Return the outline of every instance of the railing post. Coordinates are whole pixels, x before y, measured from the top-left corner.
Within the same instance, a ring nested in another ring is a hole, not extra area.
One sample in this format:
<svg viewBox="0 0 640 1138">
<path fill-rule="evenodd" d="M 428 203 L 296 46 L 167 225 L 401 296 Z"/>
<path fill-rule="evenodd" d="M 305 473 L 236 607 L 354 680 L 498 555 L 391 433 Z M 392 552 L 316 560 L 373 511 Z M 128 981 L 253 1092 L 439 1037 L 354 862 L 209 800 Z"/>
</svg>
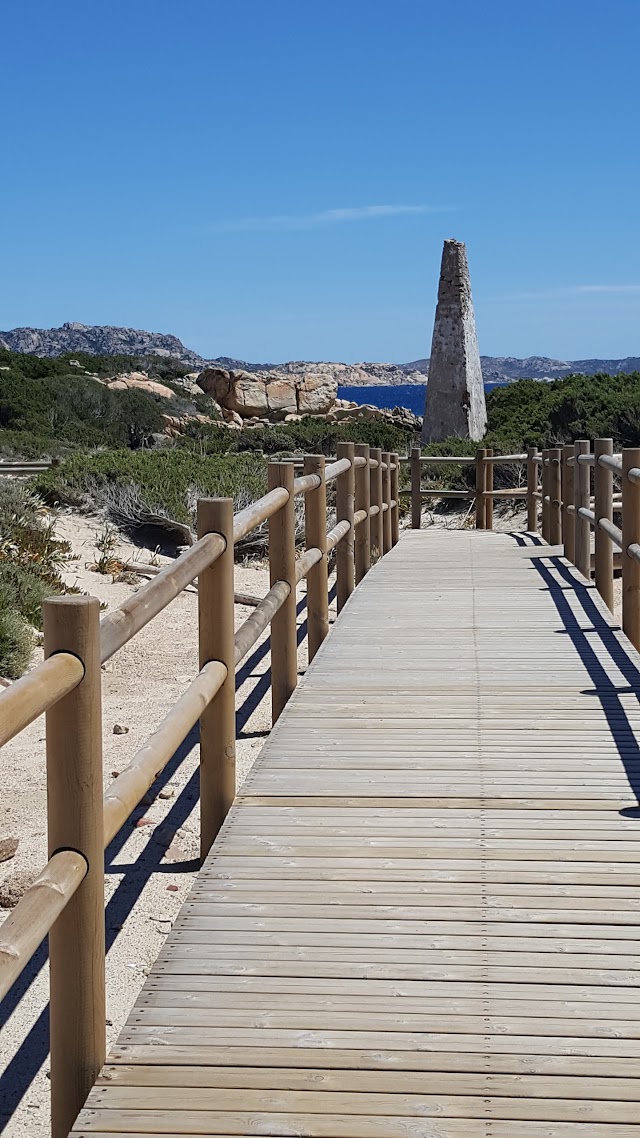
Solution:
<svg viewBox="0 0 640 1138">
<path fill-rule="evenodd" d="M 337 522 L 345 520 L 350 523 L 350 530 L 337 546 L 336 559 L 337 612 L 341 612 L 354 589 L 354 513 L 355 491 L 355 470 L 354 466 L 355 446 L 354 442 L 337 442 L 337 459 L 349 459 L 351 465 L 349 469 L 338 476 L 336 488 Z"/>
<path fill-rule="evenodd" d="M 400 466 L 398 453 L 394 452 L 390 455 L 392 464 L 394 468 L 391 472 L 391 498 L 394 503 L 391 513 L 391 541 L 392 547 L 398 543 L 400 526 L 399 521 L 399 470 Z"/>
<path fill-rule="evenodd" d="M 549 472 L 549 458 L 550 450 L 546 448 L 542 450 L 541 479 L 541 534 L 545 542 L 549 544 L 550 532 Z"/>
<path fill-rule="evenodd" d="M 636 649 L 640 652 L 640 563 L 628 553 L 629 546 L 640 544 L 640 485 L 628 479 L 628 470 L 640 467 L 640 448 L 629 448 L 622 451 L 622 619 L 623 631 Z"/>
<path fill-rule="evenodd" d="M 294 690 L 297 680 L 296 582 L 295 577 L 295 502 L 293 490 L 294 470 L 292 462 L 269 462 L 268 467 L 268 490 L 284 487 L 289 493 L 288 501 L 269 518 L 269 548 L 270 582 L 271 587 L 278 581 L 285 581 L 290 587 L 288 598 L 271 620 L 271 655 L 272 721 L 276 722 Z"/>
<path fill-rule="evenodd" d="M 208 662 L 219 661 L 227 667 L 226 679 L 210 704 L 204 709 L 200 718 L 200 851 L 203 862 L 234 800 L 236 787 L 235 754 L 235 680 L 233 499 L 229 498 L 199 499 L 197 506 L 197 530 L 199 539 L 210 533 L 219 533 L 226 541 L 225 551 L 198 577 L 199 666 L 201 670 Z"/>
<path fill-rule="evenodd" d="M 392 543 L 391 504 L 391 456 L 389 452 L 382 452 L 382 460 L 385 465 L 385 469 L 383 472 L 383 501 L 386 506 L 383 519 L 383 553 L 386 554 L 390 551 Z"/>
<path fill-rule="evenodd" d="M 365 459 L 365 465 L 356 468 L 355 479 L 355 511 L 365 510 L 367 514 L 367 518 L 357 526 L 355 537 L 355 581 L 358 585 L 370 568 L 371 519 L 369 514 L 370 508 L 370 489 L 369 444 L 358 444 L 354 447 L 357 456 Z"/>
<path fill-rule="evenodd" d="M 489 530 L 493 529 L 493 496 L 486 496 L 484 500 L 485 502 L 485 529 Z M 485 474 L 485 491 L 489 494 L 493 491 L 494 483 L 494 464 L 491 462 L 485 462 L 486 473 Z M 494 453 L 493 448 L 486 448 L 485 455 L 486 458 L 492 458 Z"/>
<path fill-rule="evenodd" d="M 484 492 L 486 488 L 486 478 L 487 464 L 483 461 L 486 454 L 486 449 L 478 449 L 476 452 L 475 473 L 476 513 L 476 529 L 482 530 L 486 528 L 486 516 Z"/>
<path fill-rule="evenodd" d="M 596 522 L 595 527 L 595 584 L 597 589 L 608 608 L 613 612 L 614 604 L 613 545 L 609 537 L 598 525 L 599 519 L 604 518 L 613 522 L 613 474 L 610 469 L 599 465 L 599 456 L 613 454 L 613 439 L 596 439 L 594 445 L 594 510 Z"/>
<path fill-rule="evenodd" d="M 84 679 L 46 713 L 46 741 L 49 857 L 63 849 L 78 851 L 87 862 L 87 875 L 49 932 L 50 982 L 50 1061 L 52 1138 L 66 1138 L 106 1058 L 105 1007 L 105 931 L 102 737 L 99 602 L 95 597 L 66 597 L 46 600 L 43 607 L 45 657 L 64 651 L 79 657 L 84 666 Z"/>
<path fill-rule="evenodd" d="M 421 529 L 421 451 L 419 447 L 413 447 L 411 450 L 410 463 L 411 489 L 411 523 L 413 529 Z"/>
<path fill-rule="evenodd" d="M 590 509 L 590 466 L 585 463 L 579 463 L 577 456 L 590 453 L 590 444 L 588 440 L 580 440 L 575 442 L 574 453 L 575 457 L 574 474 L 574 495 L 575 511 L 574 516 L 575 566 L 584 577 L 590 582 L 591 578 L 590 526 L 589 521 L 581 517 L 579 513 L 580 508 Z"/>
<path fill-rule="evenodd" d="M 561 482 L 562 504 L 562 538 L 564 546 L 564 557 L 572 563 L 575 563 L 575 543 L 574 484 L 575 468 L 573 462 L 569 463 L 569 458 L 574 459 L 574 444 L 567 444 L 562 449 L 562 465 Z"/>
<path fill-rule="evenodd" d="M 559 448 L 554 448 L 549 451 L 549 475 L 548 480 L 550 501 L 549 506 L 549 544 L 558 546 L 562 541 L 562 525 L 561 508 L 562 504 L 561 491 L 561 459 L 562 453 Z"/>
<path fill-rule="evenodd" d="M 383 556 L 383 519 L 382 515 L 383 487 L 381 466 L 382 462 L 382 452 L 380 448 L 371 448 L 370 456 L 373 461 L 377 462 L 377 466 L 371 470 L 371 483 L 370 492 L 371 506 L 378 506 L 378 513 L 372 518 L 371 531 L 371 546 L 376 548 L 378 559 Z"/>
<path fill-rule="evenodd" d="M 327 518 L 326 501 L 325 460 L 323 455 L 307 455 L 304 459 L 303 473 L 317 475 L 321 478 L 321 485 L 305 494 L 305 540 L 307 549 L 318 548 L 322 551 L 322 559 L 310 569 L 307 575 L 307 607 L 308 657 L 311 662 L 329 631 L 328 606 Z"/>
<path fill-rule="evenodd" d="M 538 454 L 538 448 L 530 446 L 527 449 L 527 528 L 530 533 L 538 533 L 538 501 L 535 496 L 538 490 L 538 464 L 533 460 Z"/>
</svg>

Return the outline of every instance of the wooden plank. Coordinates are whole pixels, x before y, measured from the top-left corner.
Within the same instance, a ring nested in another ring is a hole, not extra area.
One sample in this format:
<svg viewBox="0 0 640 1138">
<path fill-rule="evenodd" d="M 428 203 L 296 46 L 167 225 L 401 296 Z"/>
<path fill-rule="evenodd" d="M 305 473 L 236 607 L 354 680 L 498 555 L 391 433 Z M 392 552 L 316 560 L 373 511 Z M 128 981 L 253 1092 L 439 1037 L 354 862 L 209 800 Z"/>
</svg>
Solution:
<svg viewBox="0 0 640 1138">
<path fill-rule="evenodd" d="M 78 1135 L 303 1134 L 325 1138 L 577 1138 L 637 1138 L 640 1094 L 640 809 L 640 660 L 593 589 L 549 547 L 520 546 L 509 534 L 412 531 L 366 575 L 318 653 L 248 776 L 74 1131 Z"/>
</svg>

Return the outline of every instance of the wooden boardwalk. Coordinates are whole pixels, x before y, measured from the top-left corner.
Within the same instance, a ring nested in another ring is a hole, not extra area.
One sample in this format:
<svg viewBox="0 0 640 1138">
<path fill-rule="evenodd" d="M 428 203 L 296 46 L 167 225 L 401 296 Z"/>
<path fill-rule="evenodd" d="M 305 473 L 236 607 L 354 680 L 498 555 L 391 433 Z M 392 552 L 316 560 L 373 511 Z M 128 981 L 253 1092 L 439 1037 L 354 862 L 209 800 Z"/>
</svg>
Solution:
<svg viewBox="0 0 640 1138">
<path fill-rule="evenodd" d="M 640 662 L 591 588 L 551 550 L 499 533 L 430 531 L 408 533 L 359 587 L 294 695 L 247 780 L 73 1133 L 77 1135 L 313 1135 L 328 1138 L 634 1138 L 640 1136 L 639 835 L 637 804 Z"/>
</svg>

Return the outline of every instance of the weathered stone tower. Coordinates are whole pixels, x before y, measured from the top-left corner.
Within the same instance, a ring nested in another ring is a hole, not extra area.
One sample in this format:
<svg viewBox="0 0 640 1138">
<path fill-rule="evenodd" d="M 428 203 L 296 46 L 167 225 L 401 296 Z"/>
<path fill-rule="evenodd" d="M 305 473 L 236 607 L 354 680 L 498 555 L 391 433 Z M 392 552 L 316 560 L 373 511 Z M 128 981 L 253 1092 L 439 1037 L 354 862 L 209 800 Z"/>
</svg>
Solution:
<svg viewBox="0 0 640 1138">
<path fill-rule="evenodd" d="M 487 415 L 465 243 L 447 239 L 444 243 L 429 367 L 422 437 L 423 443 L 436 442 L 450 436 L 481 440 L 486 430 Z"/>
</svg>

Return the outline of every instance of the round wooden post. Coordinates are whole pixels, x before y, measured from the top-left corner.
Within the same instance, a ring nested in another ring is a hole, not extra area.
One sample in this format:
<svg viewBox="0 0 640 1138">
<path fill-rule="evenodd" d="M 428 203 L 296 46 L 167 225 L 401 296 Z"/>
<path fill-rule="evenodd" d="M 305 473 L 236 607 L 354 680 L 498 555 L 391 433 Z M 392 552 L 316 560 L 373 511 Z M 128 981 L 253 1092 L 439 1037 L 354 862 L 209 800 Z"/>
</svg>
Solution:
<svg viewBox="0 0 640 1138">
<path fill-rule="evenodd" d="M 564 547 L 564 557 L 572 563 L 575 563 L 575 542 L 574 487 L 574 478 L 575 468 L 573 462 L 569 463 L 569 458 L 574 459 L 574 444 L 567 444 L 562 449 L 561 491 L 562 495 L 562 536 Z"/>
<path fill-rule="evenodd" d="M 307 618 L 309 663 L 313 659 L 329 630 L 328 609 L 327 513 L 326 504 L 325 461 L 324 455 L 307 455 L 304 459 L 303 473 L 318 475 L 321 479 L 320 487 L 305 494 L 305 541 L 307 549 L 318 548 L 322 551 L 322 559 L 310 569 L 306 577 L 307 587 Z"/>
<path fill-rule="evenodd" d="M 493 498 L 491 495 L 494 485 L 494 466 L 493 462 L 485 462 L 485 490 L 488 496 L 485 497 L 485 529 L 489 530 L 493 530 Z M 494 454 L 493 448 L 486 448 L 485 455 L 486 458 L 492 458 Z"/>
<path fill-rule="evenodd" d="M 225 551 L 198 577 L 199 668 L 212 661 L 221 661 L 227 667 L 227 676 L 222 686 L 200 717 L 200 843 L 201 857 L 204 861 L 234 799 L 236 786 L 235 755 L 235 674 L 233 498 L 199 499 L 197 506 L 197 530 L 199 539 L 209 533 L 219 533 L 226 542 Z"/>
<path fill-rule="evenodd" d="M 355 470 L 354 466 L 355 446 L 354 442 L 337 442 L 337 459 L 349 459 L 351 464 L 349 469 L 338 476 L 336 490 L 337 522 L 345 520 L 350 523 L 350 530 L 337 546 L 336 559 L 337 611 L 341 611 L 354 589 L 354 515 L 355 493 Z"/>
<path fill-rule="evenodd" d="M 640 543 L 640 485 L 628 479 L 627 472 L 633 468 L 640 468 L 640 448 L 623 449 L 622 456 L 623 467 L 622 476 L 622 618 L 623 631 L 636 649 L 640 651 L 640 563 L 628 553 L 629 546 Z"/>
<path fill-rule="evenodd" d="M 541 534 L 545 542 L 549 543 L 550 535 L 550 513 L 549 490 L 549 458 L 550 450 L 546 448 L 542 450 L 541 479 Z"/>
<path fill-rule="evenodd" d="M 358 585 L 370 568 L 370 541 L 371 519 L 369 515 L 370 505 L 370 491 L 369 444 L 359 444 L 355 446 L 355 455 L 365 459 L 366 465 L 356 468 L 355 477 L 355 511 L 365 510 L 368 517 L 357 526 L 355 536 L 355 581 Z"/>
<path fill-rule="evenodd" d="M 419 447 L 413 447 L 411 450 L 410 465 L 411 483 L 411 523 L 413 529 L 421 529 L 421 452 Z"/>
<path fill-rule="evenodd" d="M 297 682 L 296 582 L 295 577 L 295 503 L 293 491 L 294 471 L 293 464 L 289 462 L 269 462 L 268 467 L 268 490 L 284 487 L 289 493 L 289 499 L 278 511 L 269 518 L 269 544 L 270 586 L 279 581 L 285 581 L 291 589 L 286 601 L 274 616 L 271 623 L 271 655 L 272 721 L 276 722 L 294 690 Z"/>
<path fill-rule="evenodd" d="M 377 463 L 376 467 L 371 470 L 371 487 L 370 494 L 372 507 L 377 505 L 378 513 L 372 517 L 371 530 L 371 545 L 376 548 L 378 558 L 383 556 L 383 542 L 382 537 L 383 531 L 382 510 L 383 492 L 382 471 L 381 467 L 382 461 L 382 452 L 380 448 L 371 448 L 370 453 L 371 459 Z"/>
<path fill-rule="evenodd" d="M 87 861 L 87 875 L 49 932 L 50 978 L 50 1061 L 52 1138 L 66 1138 L 106 1058 L 105 1009 L 105 945 L 103 791 L 100 641 L 100 604 L 96 598 L 67 596 L 44 602 L 44 641 L 46 658 L 63 651 L 77 656 L 84 665 L 84 679 L 46 713 L 46 743 L 49 857 L 61 850 L 75 850 Z"/>
<path fill-rule="evenodd" d="M 475 502 L 476 510 L 476 529 L 482 530 L 486 528 L 486 516 L 484 492 L 486 488 L 486 480 L 487 464 L 483 461 L 486 454 L 486 449 L 479 448 L 476 452 L 476 460 L 475 467 L 476 483 L 475 488 L 476 498 Z"/>
<path fill-rule="evenodd" d="M 392 542 L 391 495 L 391 456 L 389 452 L 382 452 L 382 460 L 385 467 L 383 474 L 383 501 L 386 506 L 383 518 L 383 554 L 390 552 Z"/>
<path fill-rule="evenodd" d="M 549 451 L 549 475 L 548 480 L 550 501 L 549 506 L 549 541 L 551 545 L 559 545 L 562 541 L 562 525 L 561 508 L 562 504 L 561 489 L 561 457 L 562 453 L 559 448 L 554 448 Z"/>
<path fill-rule="evenodd" d="M 608 608 L 613 612 L 614 604 L 613 545 L 609 537 L 598 525 L 599 519 L 604 518 L 613 522 L 613 473 L 609 468 L 600 466 L 598 462 L 600 455 L 613 455 L 613 439 L 596 439 L 594 445 L 594 511 L 596 520 L 595 533 L 595 584 L 597 589 Z"/>
<path fill-rule="evenodd" d="M 530 533 L 538 533 L 538 500 L 535 496 L 538 490 L 538 464 L 533 460 L 538 454 L 538 447 L 527 447 L 527 528 Z"/>
<path fill-rule="evenodd" d="M 392 547 L 398 543 L 399 539 L 400 522 L 399 507 L 399 477 L 400 463 L 398 453 L 392 452 L 390 456 L 393 469 L 391 472 L 391 499 L 394 504 L 391 513 L 391 541 Z"/>
<path fill-rule="evenodd" d="M 590 535 L 591 529 L 589 521 L 579 516 L 579 508 L 590 509 L 590 468 L 588 464 L 578 462 L 578 455 L 590 453 L 590 444 L 588 440 L 580 440 L 575 442 L 574 451 L 575 458 L 574 471 L 574 497 L 575 511 L 574 516 L 575 566 L 584 577 L 590 582 L 591 578 L 591 555 L 590 551 L 591 541 Z"/>
</svg>

